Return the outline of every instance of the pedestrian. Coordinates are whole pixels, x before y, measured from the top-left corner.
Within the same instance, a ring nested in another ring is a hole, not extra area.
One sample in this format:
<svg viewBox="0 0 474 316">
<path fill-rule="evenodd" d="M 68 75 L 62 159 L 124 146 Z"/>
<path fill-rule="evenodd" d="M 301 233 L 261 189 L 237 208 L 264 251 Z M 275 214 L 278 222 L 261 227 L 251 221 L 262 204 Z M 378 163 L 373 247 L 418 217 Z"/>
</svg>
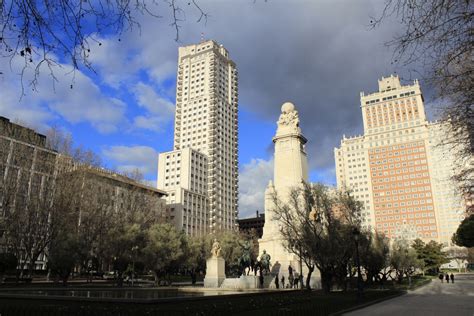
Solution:
<svg viewBox="0 0 474 316">
<path fill-rule="evenodd" d="M 294 288 L 298 289 L 299 283 L 299 275 L 297 275 L 294 280 Z"/>
<path fill-rule="evenodd" d="M 288 278 L 289 282 L 289 285 L 288 283 L 289 288 L 293 288 L 294 282 L 294 278 L 293 274 L 290 274 Z"/>
<path fill-rule="evenodd" d="M 451 278 L 451 282 L 454 283 L 454 277 L 453 273 L 451 273 L 450 278 Z"/>
<path fill-rule="evenodd" d="M 264 278 L 262 270 L 260 270 L 259 276 L 260 288 L 264 288 Z"/>
<path fill-rule="evenodd" d="M 279 277 L 277 272 L 275 280 L 275 285 L 278 290 L 279 288 Z"/>
<path fill-rule="evenodd" d="M 284 290 L 285 286 L 285 278 L 283 274 L 281 278 L 282 287 Z"/>
<path fill-rule="evenodd" d="M 447 281 L 448 284 L 449 282 L 449 276 L 446 272 L 445 276 L 445 280 Z"/>
<path fill-rule="evenodd" d="M 439 276 L 440 281 L 443 283 L 444 277 L 442 273 L 440 273 Z"/>
</svg>

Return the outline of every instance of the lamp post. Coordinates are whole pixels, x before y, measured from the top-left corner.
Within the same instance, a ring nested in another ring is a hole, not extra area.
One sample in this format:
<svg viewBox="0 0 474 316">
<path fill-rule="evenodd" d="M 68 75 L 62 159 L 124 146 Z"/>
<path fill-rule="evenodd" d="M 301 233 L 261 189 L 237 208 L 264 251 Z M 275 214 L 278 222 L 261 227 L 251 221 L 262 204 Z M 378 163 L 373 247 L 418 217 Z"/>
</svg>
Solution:
<svg viewBox="0 0 474 316">
<path fill-rule="evenodd" d="M 301 290 L 303 290 L 303 272 L 302 268 L 303 270 L 302 257 L 303 253 L 302 251 L 302 247 L 300 244 L 300 258 L 299 262 L 300 274 L 299 278 L 300 286 Z"/>
<path fill-rule="evenodd" d="M 409 270 L 411 269 L 411 267 L 407 267 L 407 274 L 409 283 L 409 287 L 411 287 L 411 274 Z M 409 253 L 408 249 L 405 249 L 405 254 L 406 258 L 405 261 L 408 257 Z"/>
<path fill-rule="evenodd" d="M 358 275 L 357 280 L 357 299 L 360 301 L 363 295 L 362 280 L 362 279 L 360 263 L 359 250 L 359 241 L 360 233 L 359 228 L 355 227 L 352 232 L 354 237 L 356 248 L 356 262 Z"/>
<path fill-rule="evenodd" d="M 138 250 L 138 246 L 133 246 L 131 250 L 132 250 L 132 258 L 133 256 L 132 263 L 132 274 L 131 278 L 132 288 L 134 287 L 134 283 L 135 269 L 135 263 L 136 251 Z"/>
</svg>

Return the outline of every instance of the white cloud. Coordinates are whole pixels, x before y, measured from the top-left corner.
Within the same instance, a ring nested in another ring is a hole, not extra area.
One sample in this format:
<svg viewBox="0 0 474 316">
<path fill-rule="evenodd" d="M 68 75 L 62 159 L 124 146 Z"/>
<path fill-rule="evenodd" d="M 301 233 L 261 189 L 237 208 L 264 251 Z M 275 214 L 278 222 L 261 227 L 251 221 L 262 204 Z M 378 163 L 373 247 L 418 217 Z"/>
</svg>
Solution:
<svg viewBox="0 0 474 316">
<path fill-rule="evenodd" d="M 125 172 L 129 172 L 137 169 L 147 177 L 156 177 L 157 169 L 157 158 L 158 154 L 156 150 L 147 146 L 112 146 L 102 150 L 102 155 L 107 159 L 113 162 L 119 171 Z"/>
<path fill-rule="evenodd" d="M 54 114 L 49 111 L 46 107 L 38 104 L 30 104 L 23 106 L 20 105 L 19 98 L 20 96 L 18 90 L 4 88 L 6 89 L 0 89 L 0 116 L 4 116 L 12 121 L 18 121 L 25 125 L 38 130 L 45 130 L 48 126 L 47 122 L 48 122 L 54 118 Z"/>
<path fill-rule="evenodd" d="M 133 123 L 134 127 L 156 131 L 163 131 L 165 125 L 171 121 L 172 121 L 174 114 L 174 104 L 157 94 L 153 87 L 142 82 L 140 82 L 134 86 L 133 91 L 138 104 L 142 108 L 146 109 L 146 113 L 143 115 L 136 116 Z"/>
<path fill-rule="evenodd" d="M 98 71 L 102 81 L 112 87 L 117 88 L 122 84 L 127 81 L 134 79 L 139 68 L 140 68 L 138 59 L 130 58 L 129 47 L 116 39 L 111 39 L 101 38 L 93 35 L 94 40 L 91 40 L 91 49 L 90 60 L 94 69 Z"/>
<path fill-rule="evenodd" d="M 156 84 L 160 84 L 165 80 L 175 77 L 177 64 L 176 54 L 179 44 L 173 41 L 170 35 L 172 29 L 164 27 L 157 32 L 126 32 L 121 35 L 119 42 L 116 36 L 108 38 L 93 36 L 94 40 L 90 40 L 93 44 L 91 49 L 90 60 L 104 82 L 117 89 L 120 85 L 129 85 L 139 76 L 141 71 L 147 74 L 150 79 Z M 147 15 L 139 17 L 141 29 L 154 29 L 160 21 Z"/>
<path fill-rule="evenodd" d="M 19 119 L 33 125 L 40 127 L 46 125 L 49 120 L 60 117 L 73 124 L 86 122 L 90 124 L 101 133 L 108 133 L 116 131 L 119 125 L 125 123 L 124 111 L 126 106 L 121 100 L 103 95 L 99 87 L 87 76 L 79 70 L 73 71 L 72 66 L 61 64 L 53 67 L 53 73 L 57 80 L 55 82 L 45 73 L 39 76 L 35 91 L 31 91 L 29 86 L 25 82 L 26 94 L 20 99 L 22 93 L 19 78 L 19 74 L 24 61 L 18 58 L 12 61 L 12 71 L 5 72 L 4 76 L 1 80 L 3 85 L 0 91 L 0 114 Z M 24 78 L 33 78 L 33 68 L 27 68 L 24 74 Z M 1 68 L 8 66 L 5 58 L 0 58 Z M 44 65 L 42 71 L 48 71 Z"/>
<path fill-rule="evenodd" d="M 239 176 L 239 217 L 242 218 L 248 217 L 254 215 L 256 210 L 264 211 L 264 193 L 269 180 L 273 179 L 273 167 L 274 163 L 272 159 L 268 161 L 263 159 L 252 159 L 249 163 L 242 166 Z"/>
</svg>

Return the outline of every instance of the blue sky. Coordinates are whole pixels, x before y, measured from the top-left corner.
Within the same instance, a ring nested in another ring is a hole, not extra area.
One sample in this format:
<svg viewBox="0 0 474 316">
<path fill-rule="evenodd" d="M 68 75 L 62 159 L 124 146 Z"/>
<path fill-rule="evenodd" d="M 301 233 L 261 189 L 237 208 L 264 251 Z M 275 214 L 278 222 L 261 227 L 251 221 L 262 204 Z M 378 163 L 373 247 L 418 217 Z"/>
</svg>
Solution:
<svg viewBox="0 0 474 316">
<path fill-rule="evenodd" d="M 362 133 L 362 123 L 359 106 L 359 91 L 376 91 L 377 79 L 401 70 L 391 63 L 393 50 L 383 45 L 398 32 L 398 25 L 389 21 L 380 28 L 372 30 L 368 27 L 371 17 L 380 13 L 382 1 L 370 0 L 345 1 L 341 0 L 309 1 L 259 1 L 201 0 L 201 7 L 211 15 L 206 23 L 197 23 L 197 13 L 191 9 L 185 11 L 179 41 L 174 41 L 175 33 L 170 24 L 170 12 L 168 7 L 161 4 L 163 19 L 138 15 L 142 30 L 135 29 L 120 36 L 91 34 L 96 41 L 91 47 L 91 60 L 95 73 L 83 67 L 74 72 L 67 59 L 59 56 L 60 66 L 53 69 L 58 81 L 54 86 L 46 68 L 41 68 L 40 79 L 35 92 L 26 87 L 26 95 L 21 98 L 20 70 L 22 65 L 20 60 L 0 59 L 0 115 L 22 122 L 41 131 L 53 125 L 61 127 L 72 134 L 77 144 L 82 144 L 98 153 L 108 167 L 124 171 L 139 168 L 150 182 L 156 180 L 157 153 L 172 149 L 177 55 L 178 46 L 199 42 L 202 32 L 206 39 L 213 39 L 226 46 L 239 71 L 239 117 L 240 217 L 253 215 L 256 209 L 263 209 L 263 191 L 272 175 L 272 138 L 282 102 L 289 101 L 294 102 L 300 113 L 302 130 L 309 141 L 307 146 L 311 180 L 335 185 L 333 153 L 343 134 L 353 135 Z M 27 69 L 26 76 L 32 76 L 32 69 Z M 402 73 L 404 79 L 411 79 Z"/>
</svg>

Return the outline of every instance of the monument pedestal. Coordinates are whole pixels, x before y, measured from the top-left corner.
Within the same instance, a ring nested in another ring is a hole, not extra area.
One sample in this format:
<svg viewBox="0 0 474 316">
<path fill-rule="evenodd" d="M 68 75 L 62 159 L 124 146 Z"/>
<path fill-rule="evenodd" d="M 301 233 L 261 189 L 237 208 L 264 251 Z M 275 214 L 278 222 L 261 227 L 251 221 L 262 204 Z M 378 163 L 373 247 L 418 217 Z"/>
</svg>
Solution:
<svg viewBox="0 0 474 316">
<path fill-rule="evenodd" d="M 220 257 L 212 257 L 207 260 L 206 265 L 206 274 L 204 280 L 204 287 L 209 288 L 217 288 L 221 286 L 226 277 L 225 274 L 225 260 Z"/>
</svg>

